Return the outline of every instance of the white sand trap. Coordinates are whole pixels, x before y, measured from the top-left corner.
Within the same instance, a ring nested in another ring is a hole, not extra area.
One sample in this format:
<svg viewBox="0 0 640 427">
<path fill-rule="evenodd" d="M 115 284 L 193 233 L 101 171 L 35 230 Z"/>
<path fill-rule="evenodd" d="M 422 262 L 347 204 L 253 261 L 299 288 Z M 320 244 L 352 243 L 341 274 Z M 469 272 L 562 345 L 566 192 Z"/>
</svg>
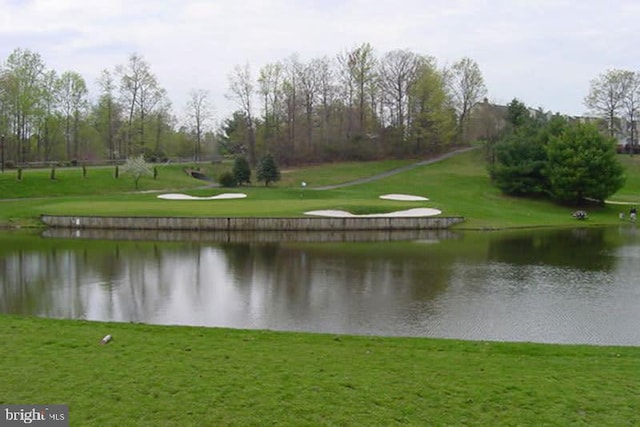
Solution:
<svg viewBox="0 0 640 427">
<path fill-rule="evenodd" d="M 170 200 L 212 200 L 233 199 L 246 198 L 248 195 L 241 193 L 225 193 L 213 196 L 207 197 L 200 197 L 177 193 L 169 193 L 156 196 L 159 198 Z"/>
<path fill-rule="evenodd" d="M 319 210 L 304 212 L 307 215 L 330 217 L 351 217 L 355 218 L 376 217 L 421 217 L 438 215 L 442 213 L 441 210 L 429 208 L 416 208 L 412 209 L 386 213 L 374 214 L 356 215 L 346 211 L 336 210 Z"/>
<path fill-rule="evenodd" d="M 385 194 L 387 195 L 382 195 L 378 198 L 382 199 L 400 201 L 427 201 L 430 199 L 420 196 L 409 195 L 401 194 Z"/>
</svg>

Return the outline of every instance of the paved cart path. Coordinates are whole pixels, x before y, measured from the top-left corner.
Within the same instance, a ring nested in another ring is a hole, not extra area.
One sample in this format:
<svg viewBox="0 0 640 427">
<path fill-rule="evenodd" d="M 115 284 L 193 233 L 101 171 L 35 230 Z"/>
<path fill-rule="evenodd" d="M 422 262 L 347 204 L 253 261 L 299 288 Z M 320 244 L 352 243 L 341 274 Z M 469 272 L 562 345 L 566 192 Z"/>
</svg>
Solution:
<svg viewBox="0 0 640 427">
<path fill-rule="evenodd" d="M 398 168 L 384 172 L 380 174 L 347 182 L 345 183 L 333 185 L 317 187 L 310 187 L 310 189 L 317 190 L 328 190 L 346 187 L 374 181 L 381 179 L 419 167 L 441 161 L 458 154 L 479 148 L 477 145 L 473 147 L 467 147 L 450 152 L 443 155 Z"/>
</svg>

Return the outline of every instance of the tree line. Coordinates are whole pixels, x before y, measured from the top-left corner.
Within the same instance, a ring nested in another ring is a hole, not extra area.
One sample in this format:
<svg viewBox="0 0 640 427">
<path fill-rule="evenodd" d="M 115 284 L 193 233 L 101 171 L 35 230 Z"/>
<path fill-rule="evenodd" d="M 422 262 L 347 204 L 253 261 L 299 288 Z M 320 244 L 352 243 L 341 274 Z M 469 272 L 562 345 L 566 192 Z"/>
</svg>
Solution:
<svg viewBox="0 0 640 427">
<path fill-rule="evenodd" d="M 464 131 L 472 106 L 486 94 L 484 80 L 478 64 L 470 58 L 463 58 L 448 67 L 439 67 L 435 58 L 406 50 L 393 50 L 378 56 L 371 44 L 365 43 L 331 57 L 325 56 L 304 62 L 296 55 L 262 66 L 254 77 L 249 65 L 235 67 L 229 76 L 230 98 L 237 102 L 238 110 L 224 122 L 220 134 L 220 142 L 228 151 L 244 153 L 252 165 L 266 152 L 271 152 L 284 164 L 317 161 L 346 160 L 362 160 L 386 157 L 421 156 L 442 150 L 450 145 L 464 140 Z"/>
<path fill-rule="evenodd" d="M 142 154 L 147 160 L 159 160 L 169 157 L 189 158 L 198 161 L 205 155 L 211 157 L 215 148 L 215 135 L 208 122 L 212 118 L 207 90 L 193 89 L 184 108 L 186 119 L 178 121 L 166 91 L 159 83 L 148 62 L 138 54 L 131 54 L 124 63 L 102 71 L 97 81 L 98 93 L 91 100 L 86 80 L 76 71 L 59 72 L 48 68 L 40 54 L 27 49 L 15 49 L 0 66 L 0 133 L 3 139 L 3 153 L 8 163 L 21 164 L 27 162 L 66 162 L 70 163 L 85 162 L 119 161 Z"/>
<path fill-rule="evenodd" d="M 142 154 L 150 160 L 185 156 L 198 161 L 220 154 L 240 154 L 247 157 L 252 166 L 269 153 L 281 164 L 417 156 L 439 151 L 465 138 L 464 129 L 473 105 L 487 93 L 479 66 L 472 59 L 464 58 L 447 67 L 439 67 L 435 58 L 405 50 L 394 50 L 378 56 L 370 44 L 365 43 L 330 57 L 326 56 L 303 62 L 296 55 L 261 67 L 254 79 L 248 65 L 235 67 L 229 77 L 229 97 L 237 101 L 238 109 L 217 129 L 213 129 L 211 100 L 207 89 L 193 89 L 182 111 L 187 119 L 177 120 L 167 93 L 161 86 L 149 63 L 139 54 L 131 54 L 124 63 L 102 71 L 97 83 L 99 93 L 90 98 L 87 82 L 78 72 L 49 70 L 40 54 L 26 49 L 15 49 L 0 67 L 0 135 L 4 136 L 3 152 L 8 160 L 18 164 L 26 162 L 56 162 L 115 161 Z"/>
</svg>

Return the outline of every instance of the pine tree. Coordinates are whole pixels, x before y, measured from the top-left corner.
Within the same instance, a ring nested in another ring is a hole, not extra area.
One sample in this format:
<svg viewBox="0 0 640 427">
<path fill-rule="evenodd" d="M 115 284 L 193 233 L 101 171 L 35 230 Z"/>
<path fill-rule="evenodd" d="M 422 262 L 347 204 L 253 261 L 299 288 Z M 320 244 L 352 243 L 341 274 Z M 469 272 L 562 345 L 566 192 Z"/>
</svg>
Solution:
<svg viewBox="0 0 640 427">
<path fill-rule="evenodd" d="M 258 181 L 264 181 L 267 187 L 271 182 L 275 182 L 280 180 L 280 172 L 278 167 L 272 155 L 268 153 L 261 161 L 258 170 L 257 177 Z"/>
<path fill-rule="evenodd" d="M 244 183 L 251 184 L 251 172 L 249 164 L 245 157 L 236 157 L 233 168 L 232 172 L 235 179 L 236 184 L 240 186 Z"/>
</svg>

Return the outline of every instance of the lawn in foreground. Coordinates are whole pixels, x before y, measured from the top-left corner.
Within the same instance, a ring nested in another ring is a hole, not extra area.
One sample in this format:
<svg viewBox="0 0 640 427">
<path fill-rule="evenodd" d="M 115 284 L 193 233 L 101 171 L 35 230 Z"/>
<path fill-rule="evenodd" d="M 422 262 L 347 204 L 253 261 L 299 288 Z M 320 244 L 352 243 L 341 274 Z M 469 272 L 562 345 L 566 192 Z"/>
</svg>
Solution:
<svg viewBox="0 0 640 427">
<path fill-rule="evenodd" d="M 71 425 L 395 425 L 631 425 L 640 423 L 637 407 L 640 393 L 639 347 L 603 347 L 477 342 L 429 339 L 364 337 L 187 327 L 171 327 L 2 316 L 0 320 L 0 367 L 2 374 L 1 403 L 57 403 L 69 405 Z M 108 345 L 97 344 L 106 333 L 114 337 Z"/>
</svg>

